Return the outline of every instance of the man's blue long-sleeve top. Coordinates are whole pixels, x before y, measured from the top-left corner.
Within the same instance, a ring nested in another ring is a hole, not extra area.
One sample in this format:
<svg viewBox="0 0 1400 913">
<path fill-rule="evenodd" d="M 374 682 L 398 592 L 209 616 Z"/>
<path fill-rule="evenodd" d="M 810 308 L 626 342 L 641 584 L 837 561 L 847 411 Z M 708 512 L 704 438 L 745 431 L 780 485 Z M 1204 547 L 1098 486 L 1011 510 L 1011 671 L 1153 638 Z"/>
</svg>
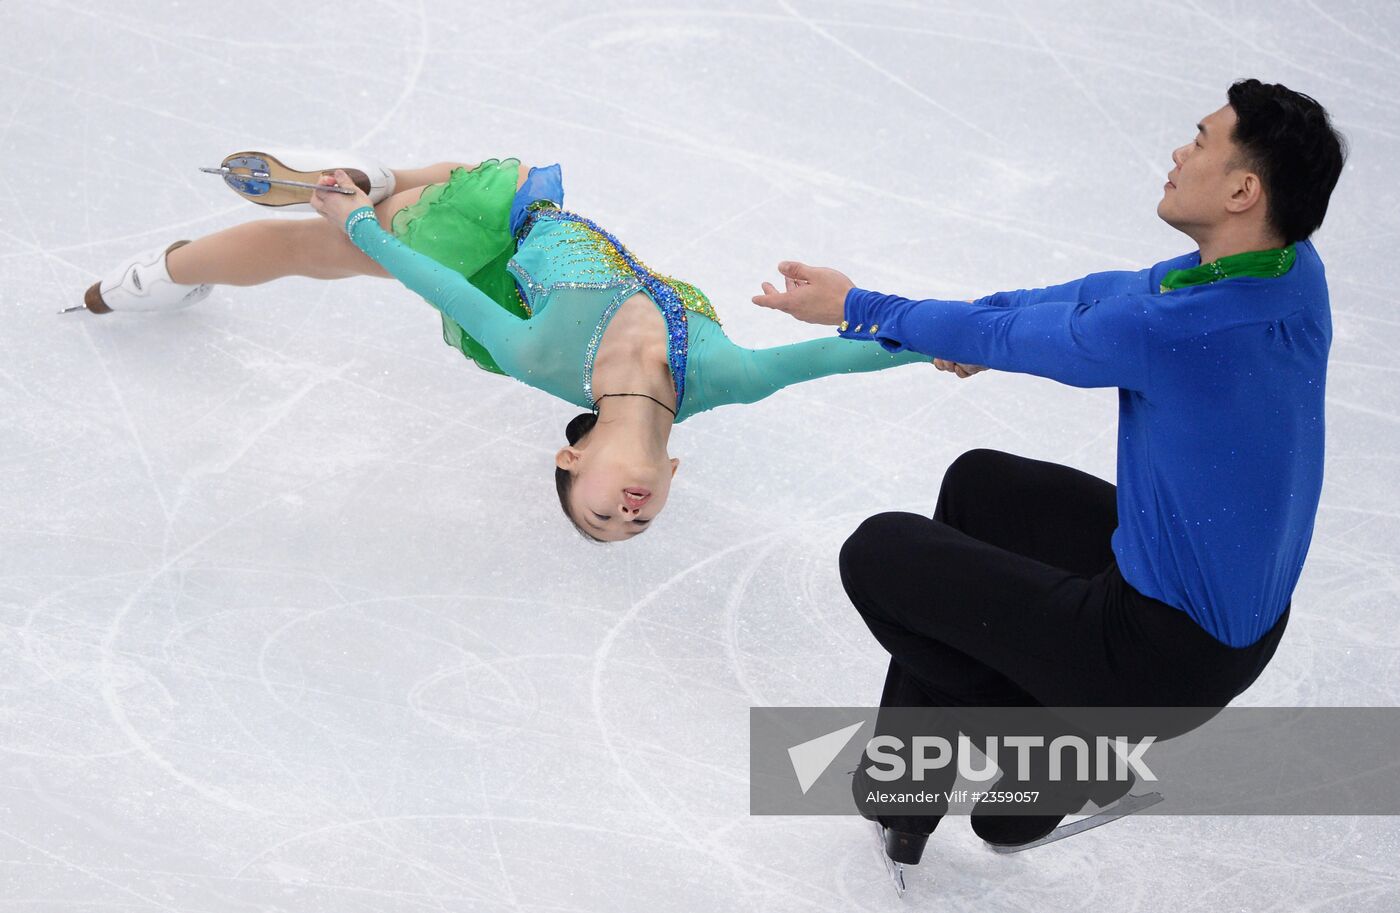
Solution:
<svg viewBox="0 0 1400 913">
<path fill-rule="evenodd" d="M 1037 375 L 1079 387 L 1119 387 L 1117 482 L 1118 527 L 1111 542 L 1123 578 L 1140 592 L 1184 611 L 1217 639 L 1235 648 L 1252 644 L 1271 628 L 1291 599 L 1311 538 L 1323 476 L 1325 375 L 1332 330 L 1323 264 L 1311 242 L 1301 242 L 1290 272 L 1278 278 L 1237 278 L 1164 292 L 1159 287 L 1168 271 L 1200 265 L 1197 252 L 1138 271 L 1102 272 L 1054 287 L 993 294 L 973 302 L 912 300 L 856 288 L 847 293 L 843 337 L 878 340 L 889 351 L 911 350 L 938 358 Z"/>
</svg>

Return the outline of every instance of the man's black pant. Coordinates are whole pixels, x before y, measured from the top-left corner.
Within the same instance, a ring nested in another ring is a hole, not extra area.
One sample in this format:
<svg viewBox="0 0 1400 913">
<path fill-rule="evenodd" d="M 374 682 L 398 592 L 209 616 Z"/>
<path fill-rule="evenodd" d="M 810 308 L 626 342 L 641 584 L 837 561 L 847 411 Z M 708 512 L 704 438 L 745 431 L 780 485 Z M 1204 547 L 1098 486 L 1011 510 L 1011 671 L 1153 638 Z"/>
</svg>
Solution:
<svg viewBox="0 0 1400 913">
<path fill-rule="evenodd" d="M 989 450 L 973 450 L 958 458 L 946 472 L 933 518 L 906 512 L 886 512 L 866 519 L 840 550 L 840 571 L 845 590 L 876 638 L 892 654 L 881 703 L 885 707 L 1045 706 L 1050 707 L 1222 707 L 1252 684 L 1274 653 L 1287 621 L 1288 611 L 1256 644 L 1236 649 L 1217 640 L 1182 611 L 1136 592 L 1120 574 L 1109 543 L 1117 522 L 1115 486 L 1077 470 Z"/>
</svg>

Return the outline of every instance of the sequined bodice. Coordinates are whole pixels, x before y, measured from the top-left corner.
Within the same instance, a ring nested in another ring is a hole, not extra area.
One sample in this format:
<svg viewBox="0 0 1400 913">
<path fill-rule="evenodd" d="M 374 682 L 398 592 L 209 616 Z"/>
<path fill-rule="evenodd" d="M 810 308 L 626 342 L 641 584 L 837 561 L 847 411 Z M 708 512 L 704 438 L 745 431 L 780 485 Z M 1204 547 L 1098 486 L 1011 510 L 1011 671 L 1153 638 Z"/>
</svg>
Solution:
<svg viewBox="0 0 1400 913">
<path fill-rule="evenodd" d="M 667 324 L 668 360 L 675 389 L 678 410 L 682 406 L 688 362 L 689 336 L 687 311 L 720 322 L 707 296 L 693 285 L 653 271 L 633 255 L 616 237 L 587 218 L 546 205 L 531 212 L 520 230 L 518 251 L 507 266 L 520 284 L 527 312 L 533 316 L 552 291 L 560 288 L 614 290 L 608 306 L 597 321 L 585 353 L 582 384 L 585 398 L 593 403 L 592 368 L 605 330 L 623 302 L 638 292 L 645 292 L 657 306 Z"/>
<path fill-rule="evenodd" d="M 637 283 L 645 275 L 670 287 L 686 310 L 700 314 L 719 323 L 719 318 L 707 296 L 692 284 L 650 270 L 610 233 L 585 217 L 556 208 L 544 207 L 531 211 L 519 233 L 519 248 L 509 267 L 525 291 L 527 301 L 554 287 L 609 288 Z"/>
</svg>

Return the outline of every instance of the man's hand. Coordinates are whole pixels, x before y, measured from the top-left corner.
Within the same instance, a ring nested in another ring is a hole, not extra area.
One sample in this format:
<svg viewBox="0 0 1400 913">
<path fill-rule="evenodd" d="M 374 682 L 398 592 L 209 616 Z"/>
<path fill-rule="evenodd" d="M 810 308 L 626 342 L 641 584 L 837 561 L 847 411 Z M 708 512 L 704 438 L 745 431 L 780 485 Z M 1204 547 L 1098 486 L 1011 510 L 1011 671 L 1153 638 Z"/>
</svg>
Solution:
<svg viewBox="0 0 1400 913">
<path fill-rule="evenodd" d="M 942 359 L 934 358 L 933 363 L 938 370 L 953 372 L 960 378 L 966 378 L 988 369 L 984 366 L 968 365 Z"/>
<path fill-rule="evenodd" d="M 752 301 L 757 305 L 783 311 L 800 320 L 811 323 L 837 326 L 843 321 L 846 294 L 855 285 L 848 277 L 834 269 L 813 267 L 790 261 L 783 261 L 778 268 L 785 281 L 785 291 L 780 292 L 769 282 L 762 283 L 763 294 L 755 296 Z"/>
<path fill-rule="evenodd" d="M 784 279 L 785 290 L 780 292 L 769 282 L 762 282 L 763 294 L 753 297 L 753 304 L 784 311 L 800 320 L 816 324 L 839 325 L 844 318 L 845 296 L 854 284 L 846 275 L 834 269 L 813 267 L 794 261 L 783 261 L 778 268 Z M 939 370 L 951 372 L 964 379 L 986 370 L 986 366 L 970 365 L 938 358 L 931 361 Z"/>
</svg>

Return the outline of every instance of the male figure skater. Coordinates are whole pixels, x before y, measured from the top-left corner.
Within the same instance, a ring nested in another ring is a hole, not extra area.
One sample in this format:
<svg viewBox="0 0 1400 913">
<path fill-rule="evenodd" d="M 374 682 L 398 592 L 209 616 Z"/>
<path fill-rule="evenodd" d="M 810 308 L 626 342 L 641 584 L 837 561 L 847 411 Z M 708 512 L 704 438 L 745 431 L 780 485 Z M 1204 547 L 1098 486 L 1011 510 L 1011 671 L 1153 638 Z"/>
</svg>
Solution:
<svg viewBox="0 0 1400 913">
<path fill-rule="evenodd" d="M 1198 250 L 1138 271 L 1101 272 L 1049 288 L 998 293 L 973 301 L 913 300 L 861 289 L 835 270 L 784 262 L 785 292 L 766 283 L 754 301 L 806 321 L 839 326 L 840 335 L 927 354 L 964 377 L 984 367 L 1034 374 L 1081 387 L 1115 386 L 1120 390 L 1117 486 L 1067 467 L 988 450 L 971 450 L 947 468 L 933 516 L 889 511 L 866 519 L 840 550 L 840 570 L 846 593 L 891 658 L 881 706 L 1223 707 L 1256 679 L 1277 648 L 1313 529 L 1323 475 L 1324 390 L 1331 326 L 1323 264 L 1308 238 L 1321 224 L 1346 155 L 1324 109 L 1309 96 L 1249 78 L 1229 87 L 1228 104 L 1201 120 L 1191 141 L 1176 150 L 1157 215 L 1192 239 Z M 1012 847 L 1048 835 L 1064 815 L 1004 816 L 973 810 L 973 827 L 989 843 Z M 891 858 L 914 864 L 941 816 L 881 818 Z"/>
</svg>

